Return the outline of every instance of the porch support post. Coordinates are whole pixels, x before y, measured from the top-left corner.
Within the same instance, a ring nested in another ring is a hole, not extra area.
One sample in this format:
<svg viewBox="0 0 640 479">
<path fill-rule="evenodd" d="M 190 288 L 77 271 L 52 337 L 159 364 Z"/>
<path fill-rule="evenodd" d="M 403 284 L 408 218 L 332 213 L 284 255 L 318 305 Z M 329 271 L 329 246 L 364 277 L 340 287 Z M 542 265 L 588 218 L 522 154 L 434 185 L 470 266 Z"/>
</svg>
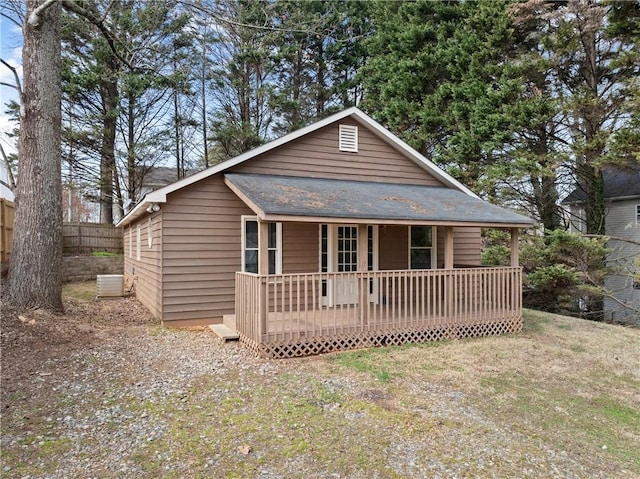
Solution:
<svg viewBox="0 0 640 479">
<path fill-rule="evenodd" d="M 268 223 L 258 219 L 258 264 L 259 284 L 259 330 L 261 343 L 265 341 L 265 336 L 268 332 L 267 325 L 267 317 L 268 313 L 267 309 L 268 303 L 267 278 L 265 277 L 269 274 L 268 251 Z"/>
<path fill-rule="evenodd" d="M 360 319 L 363 324 L 367 323 L 369 299 L 368 298 L 369 282 L 366 273 L 368 269 L 368 226 L 365 224 L 358 224 L 357 237 L 357 271 L 362 273 L 358 281 L 360 314 Z"/>
<path fill-rule="evenodd" d="M 445 234 L 444 239 L 444 269 L 453 269 L 454 265 L 454 245 L 453 238 L 454 240 L 453 230 L 453 226 L 446 226 L 444 230 Z"/>
<path fill-rule="evenodd" d="M 260 220 L 258 220 L 258 275 L 269 275 L 268 267 L 269 269 L 268 258 L 268 223 Z"/>
<path fill-rule="evenodd" d="M 510 231 L 511 238 L 510 251 L 510 261 L 511 267 L 519 267 L 519 228 L 511 228 Z"/>
<path fill-rule="evenodd" d="M 444 239 L 444 267 L 446 271 L 454 268 L 454 243 L 453 226 L 446 226 L 444 230 L 445 234 Z M 450 273 L 446 273 L 445 286 L 445 295 L 446 315 L 448 319 L 452 319 L 453 315 L 454 278 Z"/>
</svg>

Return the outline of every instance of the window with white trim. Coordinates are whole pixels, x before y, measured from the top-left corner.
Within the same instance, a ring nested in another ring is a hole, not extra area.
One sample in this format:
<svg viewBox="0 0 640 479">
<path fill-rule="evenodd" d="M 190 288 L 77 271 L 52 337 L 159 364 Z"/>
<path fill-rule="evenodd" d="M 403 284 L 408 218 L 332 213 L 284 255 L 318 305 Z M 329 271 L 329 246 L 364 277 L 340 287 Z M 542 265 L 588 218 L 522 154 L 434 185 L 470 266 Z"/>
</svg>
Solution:
<svg viewBox="0 0 640 479">
<path fill-rule="evenodd" d="M 129 243 L 129 258 L 133 258 L 133 231 L 131 226 L 130 224 L 128 229 Z"/>
<path fill-rule="evenodd" d="M 136 230 L 136 257 L 137 261 L 141 261 L 141 225 L 138 224 Z"/>
<path fill-rule="evenodd" d="M 257 217 L 242 216 L 242 272 L 258 273 L 259 249 L 259 242 L 258 238 L 259 232 Z M 268 223 L 268 268 L 269 274 L 281 274 L 282 270 L 281 240 L 282 236 L 282 223 Z"/>
<path fill-rule="evenodd" d="M 409 265 L 410 269 L 431 269 L 435 267 L 436 256 L 434 247 L 435 243 L 434 232 L 433 227 L 429 226 L 409 226 Z"/>
<path fill-rule="evenodd" d="M 147 228 L 148 244 L 148 248 L 151 249 L 153 245 L 152 223 L 152 222 L 151 218 L 149 218 L 148 221 Z"/>
<path fill-rule="evenodd" d="M 339 151 L 352 152 L 358 152 L 358 127 L 350 125 L 339 125 Z"/>
</svg>

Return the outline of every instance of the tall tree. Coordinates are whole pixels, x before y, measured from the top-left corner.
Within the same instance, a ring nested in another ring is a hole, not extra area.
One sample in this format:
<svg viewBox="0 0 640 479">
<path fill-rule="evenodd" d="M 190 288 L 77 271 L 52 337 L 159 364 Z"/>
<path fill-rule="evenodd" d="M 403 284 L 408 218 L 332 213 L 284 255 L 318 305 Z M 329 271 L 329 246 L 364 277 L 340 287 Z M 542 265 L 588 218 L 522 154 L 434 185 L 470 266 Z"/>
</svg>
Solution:
<svg viewBox="0 0 640 479">
<path fill-rule="evenodd" d="M 61 289 L 62 233 L 60 137 L 61 125 L 61 96 L 60 29 L 61 5 L 57 2 L 47 2 L 43 0 L 27 0 L 27 20 L 23 27 L 23 83 L 19 141 L 19 173 L 17 183 L 13 246 L 5 292 L 7 302 L 20 307 L 39 307 L 56 311 L 62 310 Z"/>
<path fill-rule="evenodd" d="M 512 137 L 512 124 L 506 109 L 521 90 L 521 80 L 515 76 L 504 60 L 512 41 L 510 25 L 503 3 L 486 1 L 474 2 L 421 2 L 378 2 L 372 14 L 377 31 L 368 41 L 370 58 L 360 72 L 365 89 L 364 107 L 391 129 L 424 154 L 438 162 L 457 178 L 478 192 L 491 197 L 496 195 L 496 176 L 490 174 L 496 165 L 501 166 L 505 160 L 504 149 Z"/>
<path fill-rule="evenodd" d="M 217 106 L 213 111 L 212 136 L 215 146 L 213 154 L 216 162 L 249 150 L 264 142 L 270 133 L 274 115 L 269 103 L 272 91 L 273 57 L 270 47 L 273 33 L 272 17 L 273 3 L 265 1 L 244 1 L 226 0 L 217 3 L 215 14 L 224 27 L 217 45 L 218 68 L 215 72 L 216 89 L 214 95 L 214 101 Z"/>
<path fill-rule="evenodd" d="M 618 35 L 627 28 L 619 26 L 618 30 L 608 27 L 610 15 L 622 10 L 630 12 L 639 10 L 635 1 L 628 7 L 623 7 L 617 2 L 606 3 L 589 0 L 571 0 L 560 5 L 549 2 L 531 0 L 514 5 L 513 10 L 518 24 L 528 23 L 527 32 L 539 38 L 539 43 L 545 46 L 545 59 L 549 61 L 553 77 L 552 97 L 557 98 L 558 106 L 565 115 L 566 139 L 574 161 L 573 169 L 578 186 L 586 193 L 585 209 L 586 219 L 586 232 L 590 234 L 605 234 L 605 220 L 604 185 L 602 171 L 609 159 L 608 153 L 615 144 L 615 140 L 621 138 L 616 132 L 634 122 L 634 114 L 628 110 L 634 92 L 629 87 L 629 82 L 636 82 L 640 70 L 635 42 L 632 35 Z"/>
</svg>

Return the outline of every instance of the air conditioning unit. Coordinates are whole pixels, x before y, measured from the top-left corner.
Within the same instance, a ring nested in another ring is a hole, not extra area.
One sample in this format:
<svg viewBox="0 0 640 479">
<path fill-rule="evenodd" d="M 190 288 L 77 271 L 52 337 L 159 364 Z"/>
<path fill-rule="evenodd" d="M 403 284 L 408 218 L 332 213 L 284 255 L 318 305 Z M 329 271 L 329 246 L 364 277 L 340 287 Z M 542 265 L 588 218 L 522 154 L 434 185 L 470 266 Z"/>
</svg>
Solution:
<svg viewBox="0 0 640 479">
<path fill-rule="evenodd" d="M 123 296 L 123 291 L 124 275 L 97 275 L 97 285 L 96 289 L 97 293 L 97 297 L 119 297 Z"/>
</svg>

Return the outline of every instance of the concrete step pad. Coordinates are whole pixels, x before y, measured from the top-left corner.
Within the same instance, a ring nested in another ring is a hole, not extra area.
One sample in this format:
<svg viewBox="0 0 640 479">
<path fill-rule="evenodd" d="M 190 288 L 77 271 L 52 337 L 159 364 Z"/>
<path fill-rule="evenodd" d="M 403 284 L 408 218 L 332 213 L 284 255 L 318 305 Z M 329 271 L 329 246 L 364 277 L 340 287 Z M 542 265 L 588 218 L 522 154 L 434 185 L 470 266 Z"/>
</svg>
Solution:
<svg viewBox="0 0 640 479">
<path fill-rule="evenodd" d="M 221 338 L 225 341 L 234 341 L 239 339 L 239 334 L 235 331 L 223 324 L 216 324 L 214 325 L 209 325 L 209 327 L 217 336 Z"/>
</svg>

